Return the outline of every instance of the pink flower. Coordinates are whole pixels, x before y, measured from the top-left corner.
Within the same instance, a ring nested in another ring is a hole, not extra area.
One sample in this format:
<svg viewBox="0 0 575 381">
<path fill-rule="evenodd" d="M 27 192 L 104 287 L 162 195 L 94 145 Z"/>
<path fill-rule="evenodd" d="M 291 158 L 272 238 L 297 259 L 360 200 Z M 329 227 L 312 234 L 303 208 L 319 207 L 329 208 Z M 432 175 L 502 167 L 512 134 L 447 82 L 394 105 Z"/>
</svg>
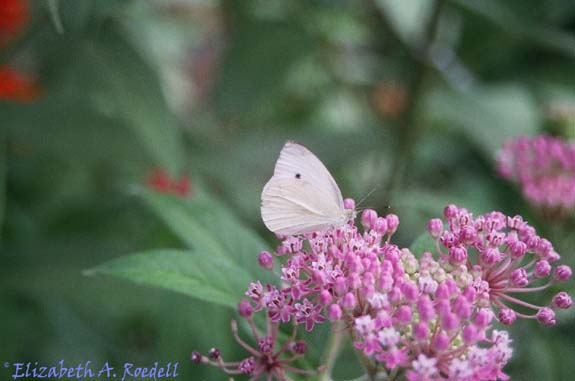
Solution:
<svg viewBox="0 0 575 381">
<path fill-rule="evenodd" d="M 285 256 L 281 270 L 276 273 L 279 285 L 263 285 L 258 281 L 250 284 L 246 293 L 248 299 L 240 302 L 239 313 L 251 326 L 258 349 L 248 345 L 238 337 L 236 323 L 231 324 L 235 338 L 249 353 L 242 361 L 225 363 L 219 355 L 210 359 L 197 354 L 192 355 L 192 361 L 208 363 L 222 368 L 229 374 L 249 374 L 252 381 L 261 378 L 284 380 L 288 372 L 309 374 L 287 364 L 293 359 L 282 355 L 289 350 L 297 357 L 305 352 L 305 343 L 295 340 L 296 333 L 280 347 L 277 334 L 280 324 L 290 322 L 297 328 L 301 323 L 309 332 L 326 320 L 337 322 L 351 333 L 354 347 L 382 369 L 403 374 L 411 381 L 488 381 L 509 379 L 502 370 L 512 356 L 511 341 L 506 332 L 494 329 L 495 323 L 512 324 L 517 318 L 532 319 L 548 326 L 555 324 L 555 309 L 572 307 L 571 297 L 560 291 L 547 306 L 537 306 L 521 300 L 517 295 L 538 292 L 571 277 L 571 269 L 565 265 L 556 265 L 560 258 L 550 242 L 537 235 L 536 231 L 518 216 L 509 217 L 497 211 L 476 217 L 463 208 L 448 204 L 444 212 L 446 223 L 434 218 L 428 225 L 428 231 L 435 240 L 435 254 L 426 251 L 419 259 L 408 250 L 389 243 L 400 222 L 396 215 L 380 216 L 373 210 L 364 211 L 361 218 L 362 232 L 352 222 L 340 228 L 294 237 L 283 237 L 275 253 L 262 252 L 257 260 L 263 268 L 273 269 L 274 256 Z M 258 311 L 266 313 L 266 333 L 259 335 L 252 316 Z M 534 310 L 531 315 L 524 310 Z"/>
<path fill-rule="evenodd" d="M 505 142 L 498 156 L 498 169 L 501 176 L 518 184 L 521 188 L 526 199 L 548 215 L 560 217 L 573 211 L 575 207 L 575 146 L 554 137 L 544 135 L 540 135 L 532 138 L 521 137 Z"/>
<path fill-rule="evenodd" d="M 309 375 L 316 373 L 296 368 L 289 364 L 305 354 L 308 345 L 302 340 L 295 341 L 297 330 L 295 325 L 291 336 L 283 343 L 279 344 L 279 324 L 267 319 L 266 332 L 262 335 L 256 326 L 251 314 L 242 313 L 246 308 L 246 299 L 240 303 L 238 308 L 241 315 L 247 320 L 257 345 L 257 349 L 248 344 L 239 336 L 237 323 L 232 319 L 231 326 L 232 332 L 237 342 L 248 352 L 249 356 L 239 361 L 228 362 L 224 361 L 218 348 L 213 348 L 209 351 L 208 356 L 203 356 L 200 352 L 194 351 L 191 355 L 191 363 L 203 363 L 221 368 L 224 372 L 230 375 L 244 374 L 251 376 L 250 380 L 255 380 L 265 376 L 267 380 L 286 380 L 286 373 Z"/>
</svg>

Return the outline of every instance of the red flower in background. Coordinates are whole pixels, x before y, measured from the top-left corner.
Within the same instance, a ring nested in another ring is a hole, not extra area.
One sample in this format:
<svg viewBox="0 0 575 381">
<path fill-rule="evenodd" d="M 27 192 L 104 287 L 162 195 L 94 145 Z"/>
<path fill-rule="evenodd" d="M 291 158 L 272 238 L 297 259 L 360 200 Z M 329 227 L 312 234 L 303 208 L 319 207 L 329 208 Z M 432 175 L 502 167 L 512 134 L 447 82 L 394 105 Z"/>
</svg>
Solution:
<svg viewBox="0 0 575 381">
<path fill-rule="evenodd" d="M 0 0 L 0 48 L 17 35 L 25 24 L 27 23 L 29 15 L 28 3 L 24 0 Z"/>
<path fill-rule="evenodd" d="M 26 75 L 15 70 L 8 66 L 0 67 L 0 100 L 9 100 L 21 102 L 31 102 L 37 98 L 39 91 L 33 80 Z"/>
<path fill-rule="evenodd" d="M 35 100 L 38 95 L 38 89 L 34 82 L 31 78 L 8 66 L 0 66 L 0 100 L 10 100 L 20 102 L 29 102 Z M 25 0 L 0 0 L 0 50 L 17 36 L 28 21 L 29 15 L 28 2 Z"/>
<path fill-rule="evenodd" d="M 188 176 L 182 176 L 178 179 L 173 178 L 164 170 L 160 168 L 157 168 L 148 176 L 147 181 L 148 186 L 153 189 L 162 193 L 165 193 L 177 195 L 184 197 L 190 193 L 191 187 L 191 182 Z"/>
</svg>

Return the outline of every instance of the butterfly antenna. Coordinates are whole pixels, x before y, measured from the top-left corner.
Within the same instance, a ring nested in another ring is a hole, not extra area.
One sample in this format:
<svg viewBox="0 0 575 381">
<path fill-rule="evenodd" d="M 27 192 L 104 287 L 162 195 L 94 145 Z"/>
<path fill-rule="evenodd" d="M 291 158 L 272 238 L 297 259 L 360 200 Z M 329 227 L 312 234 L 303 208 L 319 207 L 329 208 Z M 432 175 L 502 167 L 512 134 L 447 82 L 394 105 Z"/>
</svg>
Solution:
<svg viewBox="0 0 575 381">
<path fill-rule="evenodd" d="M 379 185 L 377 185 L 371 189 L 357 204 L 355 208 L 359 210 L 359 206 L 371 196 L 379 187 Z"/>
</svg>

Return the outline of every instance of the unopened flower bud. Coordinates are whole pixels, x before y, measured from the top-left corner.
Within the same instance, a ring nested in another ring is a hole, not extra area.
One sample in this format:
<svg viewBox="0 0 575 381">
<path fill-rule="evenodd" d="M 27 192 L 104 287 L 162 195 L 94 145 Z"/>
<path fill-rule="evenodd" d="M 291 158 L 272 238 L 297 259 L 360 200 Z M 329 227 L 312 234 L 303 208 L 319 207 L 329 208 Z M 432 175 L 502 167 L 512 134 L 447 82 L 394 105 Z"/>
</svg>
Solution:
<svg viewBox="0 0 575 381">
<path fill-rule="evenodd" d="M 191 354 L 190 358 L 192 363 L 197 364 L 201 363 L 202 359 L 202 357 L 201 353 L 197 352 L 198 351 L 193 351 Z"/>
<path fill-rule="evenodd" d="M 430 219 L 427 225 L 427 230 L 429 233 L 433 238 L 437 239 L 442 236 L 441 235 L 443 231 L 443 224 L 442 220 L 438 218 Z"/>
<path fill-rule="evenodd" d="M 572 300 L 570 296 L 565 292 L 560 292 L 554 296 L 553 301 L 553 305 L 559 308 L 564 309 L 569 309 L 572 305 Z"/>
<path fill-rule="evenodd" d="M 273 268 L 273 257 L 270 253 L 266 251 L 262 251 L 259 255 L 258 258 L 258 262 L 261 267 L 267 270 L 272 270 Z"/>
<path fill-rule="evenodd" d="M 515 321 L 517 317 L 516 313 L 513 310 L 505 308 L 500 310 L 498 317 L 500 322 L 505 325 L 512 325 L 514 321 Z"/>
<path fill-rule="evenodd" d="M 541 308 L 537 314 L 537 320 L 542 324 L 548 326 L 554 326 L 556 323 L 555 317 L 555 313 L 552 309 L 548 307 L 543 307 L 545 308 Z"/>
</svg>

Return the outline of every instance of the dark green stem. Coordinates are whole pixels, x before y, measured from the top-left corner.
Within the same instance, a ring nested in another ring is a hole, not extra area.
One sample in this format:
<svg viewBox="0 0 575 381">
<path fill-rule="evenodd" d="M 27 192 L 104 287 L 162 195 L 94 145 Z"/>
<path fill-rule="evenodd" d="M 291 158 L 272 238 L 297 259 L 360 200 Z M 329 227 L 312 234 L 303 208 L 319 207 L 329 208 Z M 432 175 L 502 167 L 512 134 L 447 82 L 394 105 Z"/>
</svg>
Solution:
<svg viewBox="0 0 575 381">
<path fill-rule="evenodd" d="M 403 184 L 403 180 L 407 166 L 420 131 L 416 118 L 416 113 L 425 80 L 430 70 L 430 66 L 428 63 L 429 51 L 435 39 L 439 23 L 440 16 L 444 5 L 444 0 L 436 0 L 433 6 L 432 12 L 429 18 L 420 44 L 417 50 L 411 56 L 414 61 L 415 71 L 407 89 L 408 101 L 406 108 L 400 117 L 397 124 L 398 130 L 398 142 L 396 146 L 396 150 L 389 180 L 386 202 L 391 202 Z"/>
</svg>

